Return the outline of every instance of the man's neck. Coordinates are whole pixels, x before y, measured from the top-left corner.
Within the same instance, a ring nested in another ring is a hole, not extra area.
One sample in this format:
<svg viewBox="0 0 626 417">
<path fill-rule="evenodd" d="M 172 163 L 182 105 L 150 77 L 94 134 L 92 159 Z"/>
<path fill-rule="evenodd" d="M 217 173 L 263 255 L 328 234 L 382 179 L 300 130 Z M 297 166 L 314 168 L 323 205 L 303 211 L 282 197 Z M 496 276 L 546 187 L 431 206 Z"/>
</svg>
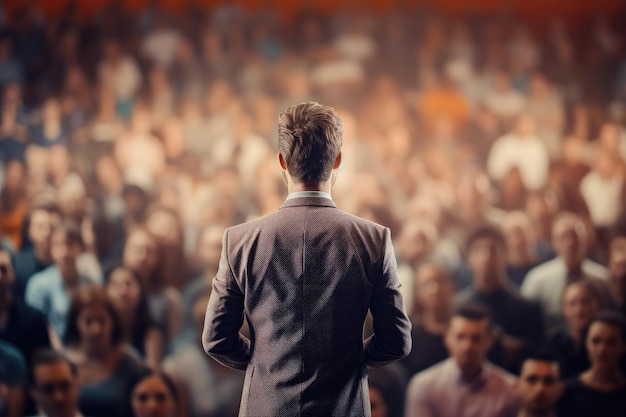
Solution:
<svg viewBox="0 0 626 417">
<path fill-rule="evenodd" d="M 297 192 L 314 191 L 324 192 L 330 194 L 331 189 L 330 182 L 326 182 L 317 184 L 310 184 L 310 185 L 289 181 L 288 186 L 288 192 L 289 194 Z"/>
</svg>

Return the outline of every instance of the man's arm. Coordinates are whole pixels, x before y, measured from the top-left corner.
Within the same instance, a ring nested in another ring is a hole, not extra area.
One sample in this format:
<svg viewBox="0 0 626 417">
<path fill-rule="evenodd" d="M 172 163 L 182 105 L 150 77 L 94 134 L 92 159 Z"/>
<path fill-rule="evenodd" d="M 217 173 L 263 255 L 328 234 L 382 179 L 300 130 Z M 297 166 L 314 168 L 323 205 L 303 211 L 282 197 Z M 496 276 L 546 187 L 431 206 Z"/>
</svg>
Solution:
<svg viewBox="0 0 626 417">
<path fill-rule="evenodd" d="M 207 307 L 202 341 L 204 349 L 210 356 L 220 363 L 228 367 L 239 370 L 245 370 L 250 359 L 250 341 L 239 333 L 244 317 L 244 295 L 236 281 L 228 260 L 227 250 L 228 244 L 228 229 L 224 234 L 222 242 L 222 252 L 218 270 L 213 282 L 211 295 Z"/>
<path fill-rule="evenodd" d="M 407 389 L 405 405 L 405 410 L 404 417 L 431 417 L 437 415 L 429 402 L 433 400 L 433 396 L 430 395 L 429 386 L 423 379 L 416 375 L 411 380 Z"/>
<path fill-rule="evenodd" d="M 411 324 L 407 316 L 402 297 L 399 290 L 400 286 L 399 279 L 397 275 L 397 264 L 391 240 L 390 230 L 386 228 L 385 233 L 381 275 L 375 280 L 370 309 L 372 315 L 374 334 L 365 341 L 365 361 L 368 366 L 381 366 L 405 357 L 410 353 L 412 344 L 411 335 Z"/>
</svg>

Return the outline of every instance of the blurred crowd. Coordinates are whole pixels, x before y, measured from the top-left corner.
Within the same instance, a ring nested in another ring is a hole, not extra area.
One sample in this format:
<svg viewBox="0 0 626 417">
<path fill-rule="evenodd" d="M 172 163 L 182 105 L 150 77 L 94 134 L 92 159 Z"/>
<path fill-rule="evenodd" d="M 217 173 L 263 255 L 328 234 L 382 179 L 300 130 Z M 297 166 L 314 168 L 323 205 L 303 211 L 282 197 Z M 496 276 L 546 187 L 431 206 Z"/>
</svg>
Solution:
<svg viewBox="0 0 626 417">
<path fill-rule="evenodd" d="M 336 107 L 344 123 L 343 161 L 332 195 L 340 208 L 391 227 L 407 307 L 414 323 L 414 353 L 398 365 L 371 372 L 372 398 L 380 400 L 376 416 L 398 417 L 404 414 L 405 391 L 412 376 L 454 354 L 443 338 L 457 300 L 479 302 L 491 310 L 499 334 L 487 357 L 500 367 L 517 375 L 529 347 L 549 343 L 558 354 L 562 377 L 574 377 L 592 367 L 581 331 L 596 313 L 608 307 L 624 314 L 626 302 L 626 222 L 624 214 L 626 161 L 626 27 L 605 16 L 592 16 L 582 30 L 556 18 L 539 32 L 513 14 L 453 18 L 430 11 L 396 11 L 381 16 L 365 13 L 338 13 L 332 17 L 304 11 L 287 23 L 270 9 L 252 13 L 231 4 L 211 10 L 190 8 L 173 15 L 153 5 L 131 15 L 113 1 L 85 23 L 71 4 L 53 19 L 32 5 L 0 17 L 0 350 L 16 347 L 28 366 L 64 360 L 49 353 L 36 361 L 32 355 L 43 346 L 65 352 L 78 376 L 80 409 L 90 417 L 140 415 L 129 390 L 147 368 L 163 371 L 147 381 L 177 388 L 178 417 L 236 416 L 244 376 L 216 364 L 203 353 L 199 340 L 212 278 L 218 265 L 224 228 L 275 211 L 287 197 L 276 154 L 277 115 L 291 104 L 312 100 Z M 2 405 L 7 416 L 35 415 L 45 396 L 20 388 L 30 384 L 0 370 Z"/>
</svg>

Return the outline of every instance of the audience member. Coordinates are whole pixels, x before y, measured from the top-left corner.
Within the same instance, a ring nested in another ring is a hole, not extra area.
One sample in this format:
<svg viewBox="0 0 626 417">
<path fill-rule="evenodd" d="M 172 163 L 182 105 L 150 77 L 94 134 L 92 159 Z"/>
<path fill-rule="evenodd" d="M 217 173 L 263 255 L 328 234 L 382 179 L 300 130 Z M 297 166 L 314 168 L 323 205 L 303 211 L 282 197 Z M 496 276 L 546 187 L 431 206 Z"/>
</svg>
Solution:
<svg viewBox="0 0 626 417">
<path fill-rule="evenodd" d="M 415 271 L 413 290 L 414 298 L 411 317 L 412 325 L 411 334 L 413 345 L 420 348 L 412 349 L 410 354 L 398 363 L 407 371 L 409 377 L 433 365 L 446 359 L 448 355 L 444 341 L 444 337 L 454 306 L 454 283 L 449 273 L 439 265 L 432 263 L 425 263 Z"/>
<path fill-rule="evenodd" d="M 22 354 L 14 345 L 0 340 L 0 415 L 10 417 L 18 417 L 23 415 L 25 394 L 24 390 L 27 377 L 27 364 Z"/>
<path fill-rule="evenodd" d="M 71 298 L 81 286 L 89 284 L 102 284 L 100 277 L 84 275 L 78 269 L 77 260 L 84 247 L 82 236 L 78 228 L 73 222 L 65 221 L 56 226 L 51 237 L 51 254 L 54 264 L 45 270 L 34 275 L 29 282 L 26 289 L 25 300 L 30 306 L 38 309 L 46 314 L 58 337 L 63 338 L 66 330 L 66 318 L 70 308 Z"/>
<path fill-rule="evenodd" d="M 166 374 L 150 371 L 136 380 L 130 390 L 133 417 L 187 417 L 179 405 L 179 398 L 178 393 L 173 381 Z"/>
<path fill-rule="evenodd" d="M 608 262 L 609 276 L 609 295 L 610 293 L 609 303 L 615 310 L 620 311 L 626 318 L 626 236 L 618 233 L 612 240 L 609 247 L 609 258 Z"/>
<path fill-rule="evenodd" d="M 599 286 L 605 285 L 608 273 L 605 267 L 587 258 L 588 238 L 584 223 L 578 215 L 566 212 L 558 215 L 553 224 L 552 231 L 552 243 L 557 255 L 555 259 L 546 262 L 529 271 L 521 288 L 521 292 L 526 298 L 540 302 L 545 316 L 546 330 L 550 336 L 564 324 L 561 304 L 564 285 L 569 281 L 587 278 L 598 281 Z"/>
<path fill-rule="evenodd" d="M 122 264 L 137 273 L 141 279 L 146 295 L 151 315 L 159 329 L 163 334 L 165 346 L 178 335 L 180 331 L 182 316 L 182 309 L 180 295 L 174 287 L 165 284 L 163 280 L 161 264 L 163 260 L 160 247 L 155 237 L 143 226 L 137 226 L 128 232 L 125 243 L 122 258 Z"/>
<path fill-rule="evenodd" d="M 515 390 L 520 401 L 521 405 L 521 409 L 517 417 L 548 417 L 556 415 L 556 404 L 563 391 L 563 385 L 561 382 L 559 364 L 555 356 L 549 351 L 543 352 L 539 351 L 528 356 L 522 364 L 519 378 L 515 384 Z"/>
<path fill-rule="evenodd" d="M 38 353 L 33 359 L 31 374 L 31 391 L 40 413 L 37 417 L 73 417 L 82 416 L 78 407 L 80 391 L 78 372 L 76 365 L 60 352 L 51 350 L 45 350 Z"/>
<path fill-rule="evenodd" d="M 626 349 L 626 323 L 624 317 L 616 313 L 610 312 L 600 312 L 588 323 L 583 336 L 584 343 L 589 355 L 590 368 L 574 378 L 566 381 L 565 390 L 558 407 L 558 415 L 577 417 L 595 415 L 610 417 L 622 416 L 626 414 L 626 403 L 624 399 L 626 395 L 626 378 L 620 364 Z"/>
<path fill-rule="evenodd" d="M 237 414 L 243 385 L 243 378 L 242 374 L 220 365 L 204 353 L 200 344 L 204 323 L 204 318 L 209 297 L 209 293 L 202 293 L 191 303 L 194 326 L 194 339 L 166 358 L 162 368 L 169 374 L 176 383 L 181 395 L 181 407 L 185 409 L 190 417 L 200 417 L 208 415 L 219 417 L 225 417 Z"/>
<path fill-rule="evenodd" d="M 528 215 L 520 211 L 513 211 L 504 215 L 501 223 L 500 228 L 505 240 L 507 264 L 506 267 L 506 275 L 510 282 L 514 284 L 516 288 L 520 288 L 528 272 L 539 263 L 539 258 L 536 247 L 537 243 L 532 223 Z"/>
<path fill-rule="evenodd" d="M 45 269 L 52 264 L 51 251 L 51 237 L 53 231 L 61 220 L 60 209 L 55 204 L 47 202 L 34 203 L 31 208 L 27 217 L 27 237 L 30 245 L 24 243 L 21 250 L 17 253 L 15 261 L 15 268 L 17 279 L 15 287 L 15 292 L 17 297 L 23 299 L 25 294 L 27 284 L 33 275 Z"/>
<path fill-rule="evenodd" d="M 485 361 L 487 353 L 494 341 L 491 319 L 488 312 L 481 307 L 473 306 L 462 306 L 453 314 L 445 340 L 451 358 L 416 375 L 411 379 L 407 393 L 405 417 L 430 416 L 500 417 L 517 416 L 519 406 L 513 390 L 514 377 L 503 370 Z"/>
<path fill-rule="evenodd" d="M 81 411 L 87 416 L 98 417 L 109 417 L 114 415 L 121 417 L 133 417 L 128 401 L 131 382 L 146 369 L 137 356 L 131 353 L 124 342 L 123 328 L 114 306 L 103 289 L 95 285 L 88 285 L 79 289 L 73 300 L 67 316 L 67 329 L 64 340 L 68 357 L 76 364 L 81 391 L 79 403 Z"/>
<path fill-rule="evenodd" d="M 164 343 L 162 335 L 154 323 L 151 317 L 146 294 L 143 288 L 141 278 L 132 270 L 121 265 L 111 269 L 105 276 L 105 289 L 119 316 L 123 328 L 124 340 L 128 345 L 133 347 L 136 351 L 145 361 L 146 365 L 153 369 L 159 368 L 164 355 Z"/>
<path fill-rule="evenodd" d="M 512 173 L 517 172 L 524 189 L 528 191 L 537 191 L 547 184 L 549 168 L 549 156 L 544 144 L 535 134 L 535 121 L 532 115 L 522 113 L 517 119 L 513 131 L 495 140 L 489 153 L 487 161 L 487 171 L 492 179 L 496 181 L 505 181 L 510 180 Z"/>
<path fill-rule="evenodd" d="M 516 371 L 518 357 L 522 348 L 526 345 L 542 343 L 544 336 L 544 332 L 541 309 L 538 305 L 521 297 L 506 275 L 506 243 L 502 234 L 495 228 L 487 226 L 478 229 L 468 238 L 467 247 L 467 262 L 471 271 L 473 285 L 459 294 L 459 301 L 463 303 L 472 302 L 480 304 L 487 308 L 493 315 L 493 320 L 501 329 L 504 333 L 500 339 L 505 349 L 505 355 L 501 364 L 510 370 Z"/>
<path fill-rule="evenodd" d="M 550 345 L 560 357 L 561 363 L 561 374 L 564 379 L 576 376 L 590 367 L 587 352 L 584 347 L 583 330 L 592 317 L 604 307 L 604 300 L 597 286 L 591 281 L 584 279 L 567 283 L 564 289 L 562 305 L 566 326 L 562 328 L 550 338 Z"/>
</svg>

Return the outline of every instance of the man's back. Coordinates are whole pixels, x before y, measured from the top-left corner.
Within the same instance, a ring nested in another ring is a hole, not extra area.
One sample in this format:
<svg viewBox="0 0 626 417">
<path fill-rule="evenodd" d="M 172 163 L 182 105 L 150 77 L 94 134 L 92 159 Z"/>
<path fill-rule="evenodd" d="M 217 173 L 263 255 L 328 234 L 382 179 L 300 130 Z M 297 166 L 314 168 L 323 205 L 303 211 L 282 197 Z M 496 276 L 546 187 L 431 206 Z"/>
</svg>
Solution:
<svg viewBox="0 0 626 417">
<path fill-rule="evenodd" d="M 365 365 L 383 365 L 405 356 L 410 350 L 410 327 L 398 289 L 395 260 L 388 229 L 338 210 L 331 200 L 318 197 L 302 197 L 288 200 L 278 212 L 258 220 L 231 228 L 225 234 L 221 264 L 213 286 L 214 293 L 208 307 L 203 342 L 208 353 L 226 365 L 247 371 L 240 412 L 241 416 L 370 416 Z M 238 311 L 238 305 L 244 310 L 250 329 L 251 339 L 249 350 L 244 340 L 235 336 L 243 318 L 229 313 Z M 375 335 L 363 345 L 362 328 L 368 309 L 372 311 Z"/>
</svg>

